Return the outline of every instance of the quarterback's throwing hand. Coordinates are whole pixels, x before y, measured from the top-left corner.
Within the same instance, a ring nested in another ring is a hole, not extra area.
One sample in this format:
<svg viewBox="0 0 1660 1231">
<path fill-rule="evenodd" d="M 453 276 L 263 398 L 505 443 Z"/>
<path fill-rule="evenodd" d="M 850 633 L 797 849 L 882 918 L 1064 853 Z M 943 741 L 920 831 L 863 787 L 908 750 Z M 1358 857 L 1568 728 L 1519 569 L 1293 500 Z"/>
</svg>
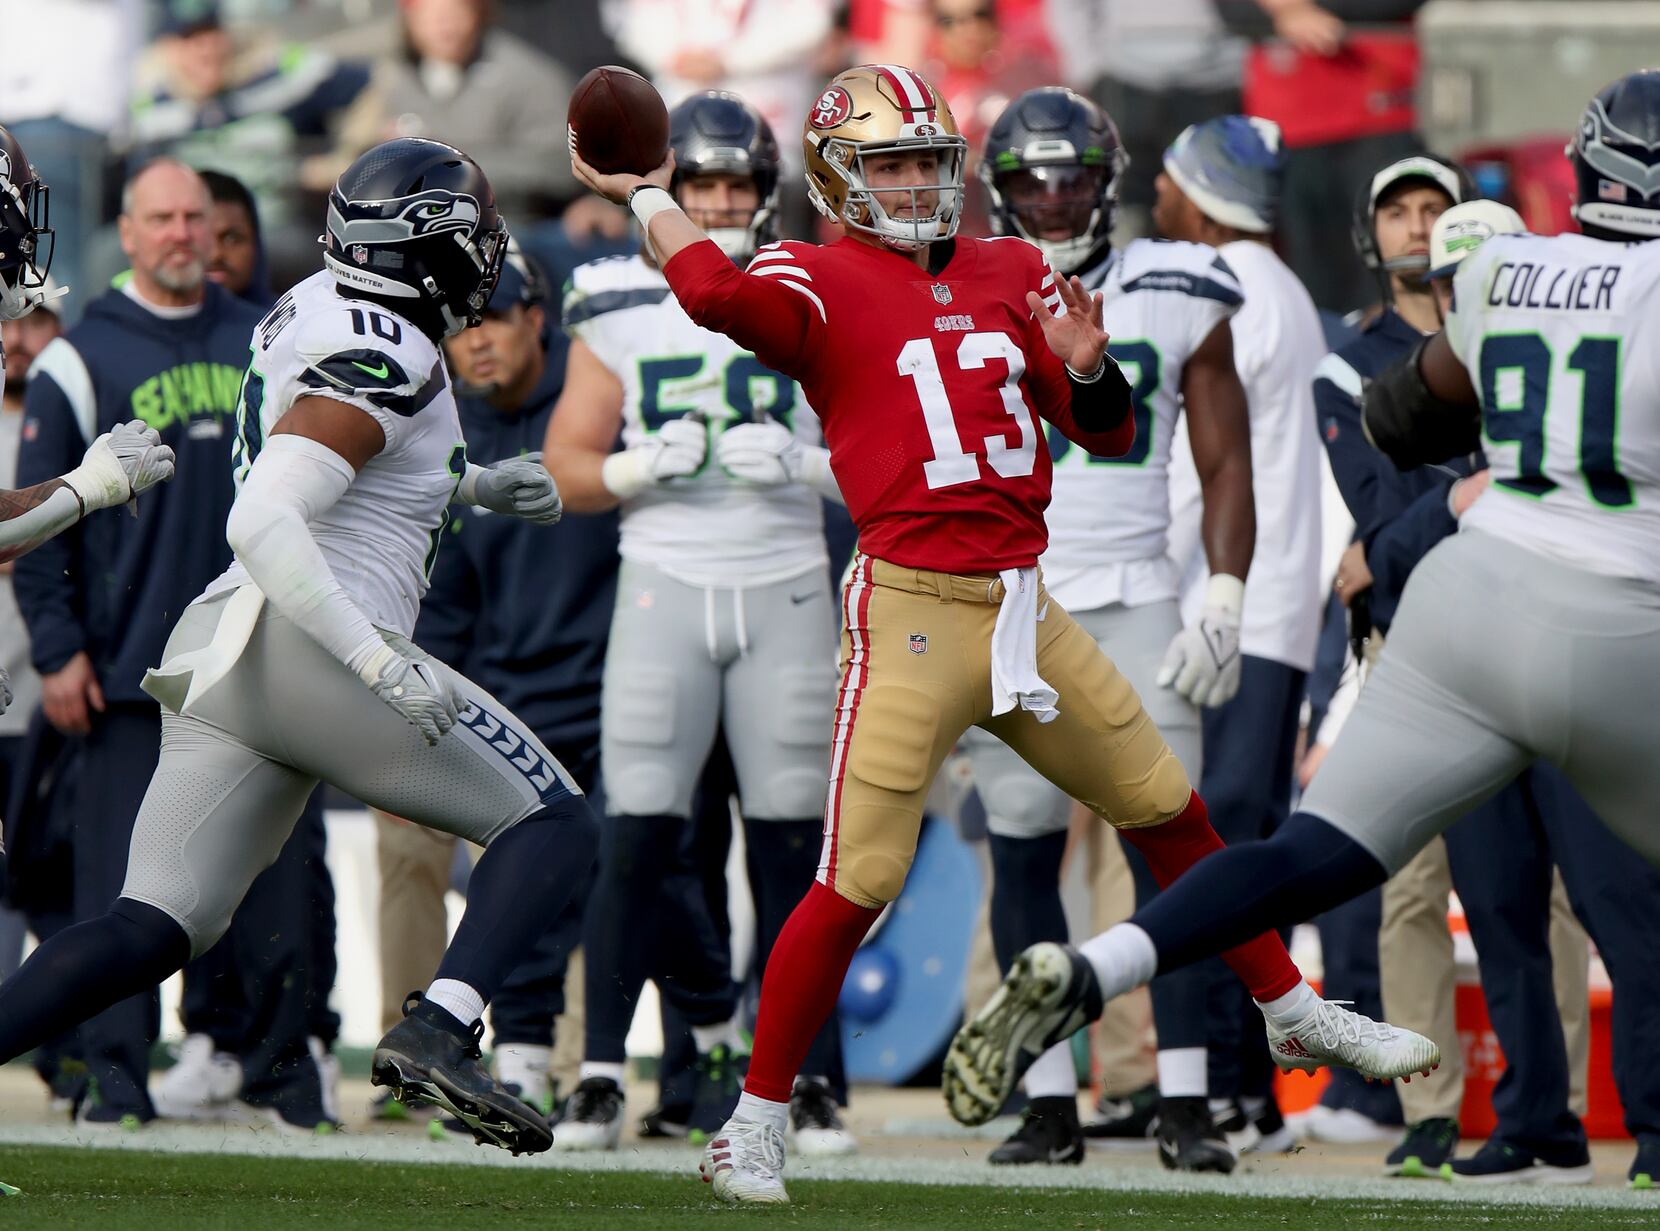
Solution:
<svg viewBox="0 0 1660 1231">
<path fill-rule="evenodd" d="M 1216 575 L 1211 578 L 1198 624 L 1183 628 L 1171 641 L 1155 681 L 1160 687 L 1170 687 L 1197 706 L 1217 707 L 1232 699 L 1239 689 L 1242 665 L 1240 647 L 1244 582 L 1230 576 Z"/>
<path fill-rule="evenodd" d="M 800 474 L 801 445 L 788 428 L 774 420 L 758 423 L 742 423 L 726 429 L 720 436 L 717 452 L 719 463 L 732 476 L 758 485 L 775 486 L 797 481 Z"/>
<path fill-rule="evenodd" d="M 606 174 L 598 171 L 584 161 L 576 151 L 573 140 L 570 151 L 572 165 L 577 179 L 596 194 L 616 204 L 625 204 L 629 192 L 635 187 L 647 184 L 669 190 L 675 162 L 672 149 L 661 165 L 644 176 L 627 172 Z"/>
<path fill-rule="evenodd" d="M 562 515 L 562 505 L 558 491 L 552 477 L 536 458 L 527 457 L 508 460 L 482 470 L 474 487 L 475 504 L 496 513 L 518 517 L 536 524 L 551 525 L 559 521 Z"/>
<path fill-rule="evenodd" d="M 1076 374 L 1087 376 L 1096 371 L 1101 362 L 1110 337 L 1103 329 L 1103 298 L 1100 293 L 1090 294 L 1077 277 L 1067 278 L 1056 275 L 1055 282 L 1064 312 L 1052 313 L 1037 292 L 1027 292 L 1026 303 L 1041 326 L 1050 350 Z"/>
</svg>

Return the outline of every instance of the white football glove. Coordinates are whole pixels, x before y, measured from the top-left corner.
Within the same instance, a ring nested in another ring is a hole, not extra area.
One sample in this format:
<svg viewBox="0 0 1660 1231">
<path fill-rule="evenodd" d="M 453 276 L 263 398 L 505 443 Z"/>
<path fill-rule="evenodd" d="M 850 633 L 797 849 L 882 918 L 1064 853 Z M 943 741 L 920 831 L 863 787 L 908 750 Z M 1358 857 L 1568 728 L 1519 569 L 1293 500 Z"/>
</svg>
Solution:
<svg viewBox="0 0 1660 1231">
<path fill-rule="evenodd" d="M 416 727 L 427 744 L 432 746 L 453 727 L 463 706 L 435 667 L 423 658 L 412 644 L 400 638 L 377 649 L 357 672 L 378 698 Z"/>
<path fill-rule="evenodd" d="M 62 478 L 76 492 L 87 512 L 124 504 L 149 487 L 171 479 L 174 475 L 175 457 L 171 448 L 161 444 L 158 432 L 136 420 L 118 425 L 92 442 L 79 465 Z"/>
<path fill-rule="evenodd" d="M 1242 666 L 1240 644 L 1244 582 L 1229 575 L 1219 574 L 1210 577 L 1198 625 L 1183 628 L 1171 641 L 1155 681 L 1160 687 L 1169 687 L 1197 706 L 1220 707 L 1238 692 Z"/>
<path fill-rule="evenodd" d="M 469 468 L 470 484 L 464 479 L 462 497 L 467 502 L 500 514 L 519 517 L 539 525 L 553 525 L 562 517 L 562 503 L 553 478 L 535 456 L 506 460 L 488 468 Z"/>
<path fill-rule="evenodd" d="M 700 414 L 688 414 L 668 421 L 656 432 L 639 444 L 607 458 L 602 468 L 602 481 L 607 489 L 623 501 L 629 499 L 646 489 L 673 479 L 693 476 L 705 465 L 708 453 L 708 428 L 705 420 Z"/>
<path fill-rule="evenodd" d="M 802 470 L 802 445 L 789 429 L 777 420 L 761 422 L 745 422 L 726 428 L 718 440 L 717 455 L 720 465 L 732 476 L 758 485 L 775 486 L 799 481 Z"/>
</svg>

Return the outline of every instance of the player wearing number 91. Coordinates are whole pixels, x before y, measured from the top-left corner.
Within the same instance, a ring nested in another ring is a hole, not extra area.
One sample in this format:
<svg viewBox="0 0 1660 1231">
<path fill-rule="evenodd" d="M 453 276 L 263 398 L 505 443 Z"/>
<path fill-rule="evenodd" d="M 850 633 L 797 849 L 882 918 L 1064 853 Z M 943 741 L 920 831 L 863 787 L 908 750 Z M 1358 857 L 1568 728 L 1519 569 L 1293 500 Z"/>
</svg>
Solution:
<svg viewBox="0 0 1660 1231">
<path fill-rule="evenodd" d="M 1542 758 L 1559 768 L 1609 828 L 1649 862 L 1660 864 L 1655 699 L 1660 690 L 1660 390 L 1653 306 L 1660 275 L 1660 71 L 1647 70 L 1622 78 L 1591 100 L 1568 151 L 1579 183 L 1576 213 L 1584 235 L 1491 237 L 1459 266 L 1445 332 L 1419 345 L 1402 369 L 1385 372 L 1367 392 L 1362 416 L 1372 440 L 1400 466 L 1431 464 L 1483 447 L 1493 483 L 1411 573 L 1390 631 L 1388 646 L 1296 814 L 1269 840 L 1232 846 L 1129 920 L 1088 943 L 1102 957 L 1104 994 L 1121 994 L 1162 970 L 1201 958 L 1259 929 L 1302 921 L 1382 882 L 1446 827 Z M 1660 1153 L 1646 1143 L 1632 1178 L 1660 1173 Z"/>
<path fill-rule="evenodd" d="M 372 1078 L 406 1100 L 441 1103 L 479 1139 L 522 1153 L 551 1145 L 546 1120 L 497 1084 L 477 1061 L 482 1007 L 590 869 L 598 833 L 579 790 L 529 731 L 489 695 L 408 641 L 451 497 L 537 522 L 557 519 L 559 499 L 546 472 L 529 462 L 470 467 L 439 341 L 479 321 L 499 275 L 508 240 L 486 176 L 463 152 L 437 142 L 402 138 L 371 149 L 348 168 L 329 196 L 324 270 L 297 285 L 255 328 L 238 418 L 237 494 L 225 531 L 236 560 L 182 615 L 144 689 L 163 706 L 161 757 L 136 820 L 124 889 L 107 914 L 57 934 L 0 989 L 0 1054 L 8 1060 L 114 1002 L 156 983 L 217 942 L 253 879 L 275 858 L 319 779 L 383 810 L 487 846 L 474 872 L 466 913 L 433 983 L 375 1049 Z"/>
<path fill-rule="evenodd" d="M 809 1042 L 829 1014 L 854 951 L 885 905 L 899 895 L 915 849 L 924 798 L 945 754 L 970 726 L 983 725 L 1136 845 L 1164 881 L 1221 847 L 1185 774 L 1128 684 L 1088 633 L 1042 591 L 1036 563 L 1046 546 L 1052 458 L 1039 444 L 1041 417 L 1090 454 L 1117 458 L 1136 443 L 1129 384 L 1107 354 L 1101 302 L 1075 280 L 1057 280 L 1038 248 L 1020 239 L 955 239 L 967 148 L 934 86 L 903 66 L 850 68 L 832 81 L 805 117 L 804 152 L 811 200 L 847 233 L 832 246 L 786 243 L 764 247 L 740 273 L 667 193 L 673 160 L 646 176 L 598 174 L 577 160 L 576 173 L 604 196 L 630 200 L 687 315 L 800 381 L 823 424 L 832 467 L 862 537 L 843 599 L 843 658 L 819 876 L 782 931 L 763 981 L 752 1061 L 737 1113 L 706 1147 L 702 1170 L 723 1200 L 784 1202 L 782 1129 L 791 1089 Z M 1020 1033 L 982 1031 L 984 1065 L 946 1082 L 952 1113 L 973 1123 L 990 1119 L 1031 1060 L 1100 1007 L 1089 962 L 1051 944 L 1015 963 L 1021 998 L 1051 1006 L 1075 990 L 1088 1004 Z M 1257 998 L 1304 1009 L 1302 1016 L 1338 1013 L 1309 991 L 1276 937 L 1264 934 L 1230 955 Z M 1404 1056 L 1390 1039 L 1346 1055 L 1391 1076 Z M 1318 1031 L 1307 1050 L 1332 1056 Z"/>
<path fill-rule="evenodd" d="M 742 1047 L 730 1020 L 736 1005 L 727 946 L 718 942 L 700 895 L 664 895 L 690 817 L 696 788 L 720 726 L 731 749 L 754 871 L 760 953 L 767 954 L 788 913 L 814 880 L 826 787 L 837 629 L 822 528 L 821 495 L 840 500 L 812 411 L 795 380 L 762 362 L 731 338 L 696 325 L 677 301 L 649 251 L 600 261 L 573 271 L 562 320 L 572 339 L 565 386 L 548 429 L 544 454 L 572 512 L 621 508 L 621 564 L 603 685 L 602 762 L 609 814 L 584 939 L 588 975 L 582 1081 L 554 1135 L 558 1150 L 614 1149 L 620 1139 L 625 1038 L 645 978 L 671 976 L 697 1038 L 701 1073 L 721 1071 L 719 1047 Z M 677 162 L 672 188 L 681 205 L 708 228 L 728 262 L 746 263 L 772 236 L 779 167 L 778 145 L 764 118 L 734 95 L 711 91 L 684 100 L 670 114 L 670 140 Z M 838 1068 L 836 1026 L 831 1022 L 810 1059 L 794 1125 L 802 1148 L 848 1146 L 820 1081 Z M 712 1133 L 726 1119 L 737 1096 L 735 1080 L 725 1098 L 701 1081 L 689 1128 Z M 670 950 L 683 956 L 672 970 L 657 964 Z"/>
</svg>

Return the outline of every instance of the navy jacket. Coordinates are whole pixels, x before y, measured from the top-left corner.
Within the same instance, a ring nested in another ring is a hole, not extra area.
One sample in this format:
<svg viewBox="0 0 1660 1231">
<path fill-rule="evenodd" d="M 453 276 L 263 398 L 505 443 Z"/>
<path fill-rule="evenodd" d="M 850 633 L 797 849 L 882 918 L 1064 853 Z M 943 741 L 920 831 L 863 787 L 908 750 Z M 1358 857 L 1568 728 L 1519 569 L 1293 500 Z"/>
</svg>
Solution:
<svg viewBox="0 0 1660 1231">
<path fill-rule="evenodd" d="M 415 641 L 497 697 L 557 753 L 572 745 L 598 746 L 602 671 L 614 603 L 618 554 L 618 515 L 568 516 L 551 528 L 457 504 L 451 506 L 448 530 L 439 549 L 415 632 Z M 458 404 L 470 461 L 482 466 L 540 451 L 555 401 L 563 385 L 565 347 L 555 333 L 545 373 L 519 413 L 508 415 L 479 399 L 461 398 Z"/>
<path fill-rule="evenodd" d="M 117 290 L 93 300 L 80 323 L 42 351 L 31 370 L 17 470 L 19 487 L 46 481 L 76 466 L 91 439 L 122 421 L 138 418 L 157 429 L 178 457 L 176 477 L 141 496 L 136 520 L 122 509 L 100 512 L 15 562 L 14 589 L 29 632 L 34 664 L 42 674 L 59 670 L 77 651 L 88 651 L 108 702 L 154 704 L 138 687 L 147 668 L 159 664 L 168 635 L 181 612 L 231 561 L 224 529 L 233 498 L 231 451 L 240 384 L 259 310 L 209 283 L 201 312 L 182 320 L 163 320 Z"/>
<path fill-rule="evenodd" d="M 1367 442 L 1362 432 L 1360 412 L 1362 385 L 1405 356 L 1423 336 L 1390 308 L 1386 309 L 1355 338 L 1329 355 L 1316 370 L 1314 393 L 1318 425 L 1338 487 L 1357 525 L 1357 539 L 1365 544 L 1367 565 L 1372 573 L 1371 615 L 1375 627 L 1387 631 L 1412 568 L 1436 543 L 1456 530 L 1458 524 L 1447 508 L 1447 494 L 1454 481 L 1482 465 L 1479 454 L 1436 466 L 1425 466 L 1402 472 Z"/>
</svg>

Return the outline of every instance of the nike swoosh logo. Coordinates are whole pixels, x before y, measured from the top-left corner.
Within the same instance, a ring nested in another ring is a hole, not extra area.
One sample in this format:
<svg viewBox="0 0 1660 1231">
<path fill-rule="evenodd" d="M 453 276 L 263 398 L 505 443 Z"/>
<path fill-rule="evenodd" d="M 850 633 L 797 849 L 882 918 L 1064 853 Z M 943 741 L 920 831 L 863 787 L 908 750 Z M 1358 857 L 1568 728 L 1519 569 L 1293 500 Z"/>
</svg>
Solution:
<svg viewBox="0 0 1660 1231">
<path fill-rule="evenodd" d="M 792 604 L 799 605 L 811 600 L 817 596 L 817 591 L 801 595 L 790 595 Z"/>
<path fill-rule="evenodd" d="M 353 365 L 376 379 L 385 379 L 389 373 L 389 366 L 384 362 L 377 368 L 371 367 L 360 362 L 352 361 Z"/>
</svg>

